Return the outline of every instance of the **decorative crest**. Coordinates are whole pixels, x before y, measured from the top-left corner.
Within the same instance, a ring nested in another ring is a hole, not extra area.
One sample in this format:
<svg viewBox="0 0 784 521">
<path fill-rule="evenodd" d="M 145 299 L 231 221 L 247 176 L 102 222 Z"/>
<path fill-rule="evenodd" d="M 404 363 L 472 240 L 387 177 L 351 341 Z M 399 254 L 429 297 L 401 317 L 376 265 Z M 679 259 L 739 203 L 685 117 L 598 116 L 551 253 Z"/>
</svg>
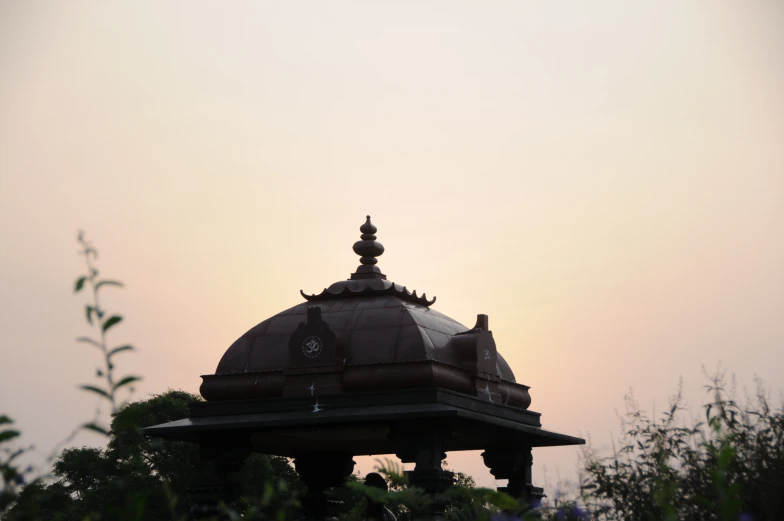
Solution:
<svg viewBox="0 0 784 521">
<path fill-rule="evenodd" d="M 412 292 L 405 287 L 392 283 L 381 288 L 366 286 L 360 289 L 352 289 L 346 286 L 340 288 L 336 288 L 332 291 L 326 288 L 319 294 L 315 294 L 309 295 L 300 290 L 300 294 L 308 301 L 317 301 L 341 298 L 366 297 L 389 295 L 397 297 L 401 299 L 428 307 L 435 303 L 436 296 L 429 300 L 424 292 L 420 297 L 415 290 Z"/>
<path fill-rule="evenodd" d="M 312 302 L 316 301 L 362 297 L 391 296 L 427 307 L 435 303 L 436 298 L 428 299 L 426 294 L 418 295 L 416 291 L 409 291 L 406 287 L 389 281 L 376 265 L 377 261 L 376 257 L 384 254 L 384 246 L 375 240 L 377 228 L 372 223 L 369 214 L 364 224 L 360 227 L 361 235 L 361 240 L 354 243 L 353 250 L 360 258 L 361 264 L 351 276 L 349 280 L 339 281 L 326 288 L 319 294 L 313 294 L 309 295 L 300 290 L 301 295 L 307 300 Z"/>
<path fill-rule="evenodd" d="M 356 242 L 353 246 L 353 251 L 360 256 L 360 264 L 355 273 L 351 274 L 351 280 L 364 279 L 371 279 L 375 278 L 386 279 L 386 277 L 376 265 L 378 261 L 376 258 L 384 253 L 384 247 L 381 243 L 376 241 L 376 234 L 377 228 L 371 222 L 371 217 L 368 215 L 364 224 L 360 227 L 361 235 L 361 240 Z"/>
</svg>

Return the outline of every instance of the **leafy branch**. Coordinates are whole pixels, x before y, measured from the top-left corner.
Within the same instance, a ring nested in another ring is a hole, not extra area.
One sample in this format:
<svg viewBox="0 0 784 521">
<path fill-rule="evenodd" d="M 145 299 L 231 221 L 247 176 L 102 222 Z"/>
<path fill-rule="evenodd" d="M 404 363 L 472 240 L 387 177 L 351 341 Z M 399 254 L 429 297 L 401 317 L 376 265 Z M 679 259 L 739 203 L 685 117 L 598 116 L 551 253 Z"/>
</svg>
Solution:
<svg viewBox="0 0 784 521">
<path fill-rule="evenodd" d="M 19 457 L 27 452 L 32 448 L 12 448 L 8 447 L 9 443 L 20 436 L 20 432 L 12 427 L 14 421 L 5 415 L 0 415 L 0 477 L 2 480 L 0 490 L 0 514 L 6 510 L 17 499 L 19 490 L 26 482 L 26 475 L 32 471 L 31 466 L 24 470 L 20 470 L 17 462 Z"/>
<path fill-rule="evenodd" d="M 88 324 L 96 330 L 97 338 L 85 336 L 77 338 L 76 341 L 90 345 L 99 349 L 103 358 L 103 367 L 96 368 L 96 377 L 103 381 L 98 385 L 83 384 L 80 389 L 97 395 L 110 404 L 112 414 L 116 413 L 128 400 L 119 402 L 118 393 L 127 389 L 130 395 L 134 390 L 133 384 L 141 380 L 140 376 L 130 375 L 116 378 L 114 359 L 119 354 L 136 350 L 132 345 L 121 345 L 109 347 L 107 337 L 110 330 L 122 322 L 122 315 L 109 313 L 100 303 L 100 289 L 110 287 L 122 288 L 123 284 L 119 281 L 99 278 L 99 271 L 95 265 L 98 255 L 96 248 L 84 238 L 84 233 L 80 232 L 77 239 L 82 249 L 79 253 L 85 257 L 87 273 L 78 277 L 75 282 L 74 292 L 90 291 L 92 300 L 85 305 L 85 317 Z M 82 428 L 107 435 L 108 427 L 100 424 L 97 415 L 95 420 L 83 424 Z"/>
</svg>

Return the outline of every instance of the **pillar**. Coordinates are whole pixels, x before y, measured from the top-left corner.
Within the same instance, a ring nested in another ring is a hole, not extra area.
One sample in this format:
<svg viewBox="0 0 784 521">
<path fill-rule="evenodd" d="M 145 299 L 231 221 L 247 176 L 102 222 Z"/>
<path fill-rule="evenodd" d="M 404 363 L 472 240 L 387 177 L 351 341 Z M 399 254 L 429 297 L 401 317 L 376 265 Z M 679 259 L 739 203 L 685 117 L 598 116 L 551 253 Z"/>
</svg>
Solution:
<svg viewBox="0 0 784 521">
<path fill-rule="evenodd" d="M 446 458 L 444 447 L 444 440 L 447 434 L 433 425 L 418 425 L 407 429 L 397 428 L 391 437 L 396 448 L 396 455 L 405 463 L 415 463 L 414 469 L 406 472 L 409 484 L 425 491 L 432 498 L 432 503 L 423 511 L 414 513 L 414 520 L 445 520 L 445 509 L 449 502 L 442 495 L 454 483 L 454 473 L 442 469 L 442 460 Z"/>
<path fill-rule="evenodd" d="M 492 475 L 497 479 L 508 479 L 508 487 L 499 487 L 498 490 L 504 492 L 517 499 L 521 499 L 531 506 L 545 497 L 542 488 L 532 486 L 532 466 L 533 460 L 531 447 L 506 445 L 491 445 L 482 454 L 485 465 L 489 468 Z"/>
<path fill-rule="evenodd" d="M 248 435 L 215 435 L 205 436 L 201 439 L 199 448 L 201 467 L 201 472 L 196 482 L 196 486 L 192 487 L 188 491 L 194 504 L 190 511 L 190 519 L 198 519 L 217 516 L 219 512 L 219 504 L 223 503 L 228 505 L 240 498 L 241 494 L 241 486 L 238 474 L 244 462 L 251 454 Z"/>
<path fill-rule="evenodd" d="M 294 461 L 295 469 L 308 489 L 303 501 L 303 514 L 306 519 L 317 520 L 332 519 L 335 513 L 330 511 L 330 502 L 325 492 L 327 488 L 343 486 L 346 479 L 352 472 L 355 464 L 351 454 L 332 452 L 309 452 L 296 457 Z"/>
</svg>

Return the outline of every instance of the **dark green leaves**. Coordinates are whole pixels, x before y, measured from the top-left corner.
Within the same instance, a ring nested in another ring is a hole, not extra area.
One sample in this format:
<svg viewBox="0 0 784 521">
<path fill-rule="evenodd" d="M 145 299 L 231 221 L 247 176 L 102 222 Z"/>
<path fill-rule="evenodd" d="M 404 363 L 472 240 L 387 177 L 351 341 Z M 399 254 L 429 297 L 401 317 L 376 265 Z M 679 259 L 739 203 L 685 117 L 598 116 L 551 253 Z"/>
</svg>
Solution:
<svg viewBox="0 0 784 521">
<path fill-rule="evenodd" d="M 111 425 L 103 418 L 83 425 L 83 430 L 90 430 L 103 436 L 108 429 L 107 448 L 90 448 L 84 447 L 64 450 L 53 464 L 52 476 L 38 486 L 28 486 L 12 507 L 7 520 L 39 520 L 56 521 L 92 519 L 123 521 L 185 521 L 192 505 L 186 492 L 200 472 L 201 467 L 198 444 L 169 441 L 155 443 L 142 434 L 141 427 L 186 418 L 189 405 L 200 401 L 198 397 L 179 392 L 170 392 L 149 400 L 133 403 L 118 411 Z M 243 484 L 243 491 L 256 509 L 252 514 L 232 514 L 226 519 L 289 521 L 299 519 L 299 510 L 294 507 L 297 495 L 305 490 L 287 460 L 254 453 L 246 462 L 235 479 Z M 273 484 L 274 488 L 261 509 L 261 500 L 266 482 Z M 245 508 L 245 500 L 225 507 Z"/>
<path fill-rule="evenodd" d="M 102 330 L 105 332 L 115 325 L 122 321 L 123 320 L 122 316 L 117 315 L 113 315 L 104 322 L 102 326 Z"/>
<path fill-rule="evenodd" d="M 82 276 L 77 279 L 75 283 L 74 292 L 77 293 L 82 290 L 82 289 L 87 278 L 86 276 Z"/>
<path fill-rule="evenodd" d="M 113 389 L 115 391 L 121 387 L 124 386 L 128 385 L 134 382 L 142 380 L 140 379 L 142 378 L 135 376 L 126 376 L 119 381 L 114 384 Z"/>
<path fill-rule="evenodd" d="M 505 493 L 493 489 L 485 488 L 463 488 L 455 487 L 447 491 L 446 495 L 452 494 L 457 496 L 461 494 L 467 494 L 477 500 L 482 504 L 489 504 L 501 510 L 505 510 L 512 511 L 519 508 L 520 506 L 517 500 Z"/>
<path fill-rule="evenodd" d="M 123 287 L 123 285 L 121 282 L 113 280 L 103 280 L 98 282 L 95 286 L 96 290 L 103 286 L 112 286 Z"/>
<path fill-rule="evenodd" d="M 78 337 L 76 340 L 77 342 L 88 343 L 95 346 L 102 349 L 102 345 L 97 341 L 88 337 Z"/>
<path fill-rule="evenodd" d="M 132 351 L 136 349 L 131 345 L 121 345 L 123 346 L 119 346 L 112 349 L 108 352 L 107 357 L 110 358 L 115 355 L 121 352 L 128 351 Z"/>
<path fill-rule="evenodd" d="M 94 421 L 89 423 L 82 424 L 82 428 L 107 436 L 109 435 L 108 430 L 98 425 Z"/>
<path fill-rule="evenodd" d="M 0 443 L 6 442 L 15 438 L 19 436 L 20 432 L 14 429 L 6 429 L 0 431 Z M 14 422 L 6 415 L 0 415 L 0 425 L 12 425 Z M 0 470 L 5 470 L 5 466 L 16 456 L 12 456 L 9 458 L 7 458 L 5 464 L 0 460 Z M 4 452 L 8 453 L 11 452 L 4 448 Z"/>
<path fill-rule="evenodd" d="M 120 345 L 110 349 L 107 344 L 107 335 L 110 329 L 124 320 L 120 314 L 113 314 L 100 307 L 98 300 L 98 293 L 101 288 L 112 286 L 122 288 L 123 284 L 119 281 L 110 279 L 103 280 L 99 279 L 99 270 L 96 265 L 97 251 L 85 237 L 83 233 L 79 232 L 78 240 L 82 248 L 81 253 L 85 257 L 86 267 L 86 274 L 79 277 L 75 284 L 75 292 L 80 292 L 88 283 L 91 289 L 92 300 L 84 304 L 84 315 L 89 325 L 96 328 L 100 328 L 100 334 L 93 334 L 92 337 L 85 336 L 77 338 L 78 342 L 86 343 L 97 347 L 101 352 L 105 366 L 96 370 L 95 374 L 102 382 L 98 385 L 81 385 L 80 389 L 100 396 L 108 401 L 111 406 L 111 413 L 115 414 L 124 406 L 126 402 L 118 400 L 117 393 L 118 389 L 126 389 L 130 395 L 133 391 L 133 383 L 141 379 L 136 376 L 126 376 L 118 380 L 114 373 L 114 365 L 113 356 L 126 351 L 131 351 L 135 349 L 130 345 Z M 97 420 L 83 425 L 82 428 L 95 431 L 105 435 L 107 431 L 97 423 Z"/>
<path fill-rule="evenodd" d="M 582 497 L 599 520 L 648 519 L 704 521 L 750 519 L 784 519 L 784 504 L 780 491 L 784 489 L 784 410 L 771 408 L 763 391 L 755 399 L 750 398 L 741 406 L 735 401 L 732 390 L 725 390 L 724 374 L 720 372 L 712 377 L 713 385 L 707 387 L 714 399 L 703 406 L 705 422 L 700 422 L 683 404 L 680 389 L 661 418 L 651 419 L 635 403 L 627 398 L 628 408 L 623 420 L 621 457 L 600 457 L 591 449 L 585 449 L 585 477 L 581 485 Z"/>
<path fill-rule="evenodd" d="M 79 388 L 85 391 L 92 392 L 110 400 L 112 400 L 112 396 L 107 392 L 103 389 L 92 385 L 83 385 Z"/>
<path fill-rule="evenodd" d="M 16 430 L 10 429 L 8 430 L 0 431 L 0 443 L 6 442 L 19 436 L 20 432 Z"/>
</svg>

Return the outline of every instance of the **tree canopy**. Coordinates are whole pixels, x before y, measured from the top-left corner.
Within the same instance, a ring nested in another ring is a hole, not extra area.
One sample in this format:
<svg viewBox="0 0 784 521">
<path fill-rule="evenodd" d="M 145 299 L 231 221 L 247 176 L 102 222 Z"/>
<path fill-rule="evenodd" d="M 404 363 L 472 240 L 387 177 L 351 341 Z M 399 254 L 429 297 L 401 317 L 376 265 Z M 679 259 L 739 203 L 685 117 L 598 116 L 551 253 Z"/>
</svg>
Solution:
<svg viewBox="0 0 784 521">
<path fill-rule="evenodd" d="M 189 406 L 200 398 L 182 391 L 170 391 L 148 399 L 128 404 L 114 416 L 109 433 L 109 441 L 106 449 L 87 447 L 65 449 L 53 466 L 53 482 L 36 481 L 24 488 L 16 504 L 5 516 L 8 521 L 39 520 L 66 521 L 139 520 L 152 521 L 181 519 L 192 506 L 186 490 L 193 485 L 200 472 L 198 445 L 192 443 L 146 438 L 141 431 L 142 427 L 184 418 L 188 415 Z M 250 497 L 262 496 L 266 484 L 284 482 L 287 490 L 296 491 L 302 487 L 295 472 L 284 458 L 254 454 L 245 463 L 242 469 L 243 492 Z"/>
</svg>

